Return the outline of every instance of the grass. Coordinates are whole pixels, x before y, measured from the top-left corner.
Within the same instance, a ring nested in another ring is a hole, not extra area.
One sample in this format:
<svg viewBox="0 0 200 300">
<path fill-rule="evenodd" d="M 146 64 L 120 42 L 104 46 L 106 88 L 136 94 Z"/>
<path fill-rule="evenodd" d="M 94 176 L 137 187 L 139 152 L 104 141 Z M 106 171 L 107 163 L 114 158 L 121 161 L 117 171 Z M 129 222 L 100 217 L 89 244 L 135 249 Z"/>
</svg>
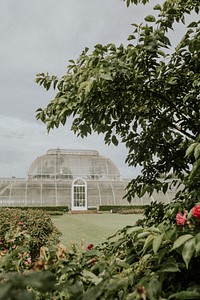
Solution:
<svg viewBox="0 0 200 300">
<path fill-rule="evenodd" d="M 101 213 L 103 214 L 65 214 L 62 216 L 52 216 L 52 220 L 57 228 L 61 231 L 62 235 L 60 239 L 61 243 L 67 246 L 72 242 L 79 244 L 83 241 L 84 245 L 91 243 L 97 245 L 103 242 L 108 237 L 112 235 L 117 231 L 128 225 L 134 225 L 136 221 L 142 217 L 142 215 L 134 214 L 125 215 L 119 214 Z"/>
</svg>

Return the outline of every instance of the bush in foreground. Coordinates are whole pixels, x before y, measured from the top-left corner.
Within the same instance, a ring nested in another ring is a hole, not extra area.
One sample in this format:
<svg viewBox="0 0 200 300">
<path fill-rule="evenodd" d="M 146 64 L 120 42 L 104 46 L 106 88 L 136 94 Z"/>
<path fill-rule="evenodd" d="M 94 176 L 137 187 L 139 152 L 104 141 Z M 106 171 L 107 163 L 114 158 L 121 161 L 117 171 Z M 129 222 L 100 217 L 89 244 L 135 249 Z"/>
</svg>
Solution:
<svg viewBox="0 0 200 300">
<path fill-rule="evenodd" d="M 1 268 L 2 266 L 2 257 L 5 264 L 10 260 L 9 264 L 15 269 L 14 265 L 15 258 L 17 259 L 18 269 L 23 269 L 23 264 L 28 264 L 36 259 L 39 255 L 41 246 L 45 245 L 47 246 L 53 243 L 58 243 L 58 238 L 60 234 L 57 229 L 53 224 L 49 215 L 40 210 L 32 210 L 30 209 L 26 211 L 20 209 L 16 209 L 2 208 L 0 211 L 0 248 Z"/>
<path fill-rule="evenodd" d="M 78 300 L 97 299 L 145 300 L 168 299 L 200 299 L 200 287 L 199 283 L 200 273 L 200 204 L 191 204 L 191 210 L 186 210 L 187 203 L 177 201 L 163 207 L 164 214 L 161 222 L 159 218 L 155 225 L 151 225 L 153 216 L 158 208 L 160 212 L 160 204 L 151 204 L 153 213 L 143 220 L 140 225 L 128 226 L 118 232 L 102 244 L 94 248 L 92 244 L 87 246 L 72 244 L 68 249 L 62 245 L 42 246 L 39 255 L 35 261 L 22 270 L 13 264 L 10 268 L 9 256 L 1 257 L 7 264 L 1 265 L 0 294 L 0 299 L 22 299 L 22 294 L 24 299 L 74 299 Z"/>
</svg>

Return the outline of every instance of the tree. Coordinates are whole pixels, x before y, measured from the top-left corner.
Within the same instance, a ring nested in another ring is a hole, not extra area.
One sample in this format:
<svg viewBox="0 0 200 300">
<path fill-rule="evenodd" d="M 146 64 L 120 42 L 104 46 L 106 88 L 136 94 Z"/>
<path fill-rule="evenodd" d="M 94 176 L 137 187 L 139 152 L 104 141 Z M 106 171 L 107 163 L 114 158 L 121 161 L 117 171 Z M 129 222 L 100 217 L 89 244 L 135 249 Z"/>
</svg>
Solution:
<svg viewBox="0 0 200 300">
<path fill-rule="evenodd" d="M 129 184 L 128 201 L 137 193 L 140 197 L 146 192 L 151 194 L 154 190 L 166 192 L 169 186 L 167 180 L 172 172 L 175 178 L 174 185 L 179 181 L 183 181 L 190 171 L 190 167 L 200 155 L 200 148 L 198 142 L 200 130 L 200 90 L 200 22 L 193 22 L 188 25 L 184 35 L 174 49 L 169 38 L 169 32 L 176 29 L 176 22 L 184 24 L 186 15 L 194 12 L 198 13 L 200 6 L 199 0 L 166 0 L 162 5 L 158 4 L 154 7 L 157 17 L 150 15 L 146 17 L 143 24 L 133 24 L 133 33 L 128 38 L 129 42 L 128 46 L 109 44 L 105 46 L 97 44 L 91 53 L 87 47 L 76 61 L 70 60 L 66 74 L 61 79 L 43 73 L 37 75 L 36 82 L 41 85 L 47 90 L 52 86 L 58 90 L 54 100 L 50 102 L 46 108 L 37 110 L 37 118 L 46 123 L 48 130 L 66 124 L 67 119 L 72 115 L 73 119 L 71 130 L 78 135 L 85 137 L 93 131 L 104 134 L 105 143 L 112 143 L 116 145 L 120 142 L 124 143 L 129 151 L 126 161 L 130 166 L 142 166 L 141 174 Z M 124 0 L 128 6 L 132 3 L 136 4 L 149 2 L 145 0 Z M 195 158 L 190 154 L 194 152 L 195 146 L 198 150 Z M 186 150 L 193 144 L 185 156 Z M 160 176 L 165 174 L 164 180 Z"/>
</svg>

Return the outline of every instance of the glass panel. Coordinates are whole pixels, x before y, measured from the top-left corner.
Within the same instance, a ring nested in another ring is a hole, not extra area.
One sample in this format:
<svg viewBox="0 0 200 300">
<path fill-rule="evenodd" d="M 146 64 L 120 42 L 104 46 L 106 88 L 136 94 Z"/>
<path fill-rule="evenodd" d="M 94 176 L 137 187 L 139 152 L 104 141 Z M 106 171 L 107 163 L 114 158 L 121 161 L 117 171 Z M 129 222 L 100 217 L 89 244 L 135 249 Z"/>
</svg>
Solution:
<svg viewBox="0 0 200 300">
<path fill-rule="evenodd" d="M 74 186 L 74 207 L 84 207 L 85 205 L 85 186 Z"/>
</svg>

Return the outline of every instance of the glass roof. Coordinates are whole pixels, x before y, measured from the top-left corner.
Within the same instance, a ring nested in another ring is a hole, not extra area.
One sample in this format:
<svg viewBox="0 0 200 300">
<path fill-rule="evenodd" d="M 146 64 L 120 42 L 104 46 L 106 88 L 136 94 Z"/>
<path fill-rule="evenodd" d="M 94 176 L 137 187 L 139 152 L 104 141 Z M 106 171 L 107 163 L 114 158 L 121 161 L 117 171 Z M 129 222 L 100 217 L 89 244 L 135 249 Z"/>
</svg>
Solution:
<svg viewBox="0 0 200 300">
<path fill-rule="evenodd" d="M 103 156 L 99 155 L 99 151 L 89 150 L 78 150 L 56 149 L 47 150 L 47 154 L 41 156 L 36 159 L 31 165 L 28 172 L 28 178 L 36 179 L 40 178 L 47 179 L 71 179 L 79 177 L 84 178 L 88 180 L 101 180 L 99 181 L 112 180 L 116 181 L 120 180 L 120 173 L 116 165 L 109 159 Z"/>
</svg>

